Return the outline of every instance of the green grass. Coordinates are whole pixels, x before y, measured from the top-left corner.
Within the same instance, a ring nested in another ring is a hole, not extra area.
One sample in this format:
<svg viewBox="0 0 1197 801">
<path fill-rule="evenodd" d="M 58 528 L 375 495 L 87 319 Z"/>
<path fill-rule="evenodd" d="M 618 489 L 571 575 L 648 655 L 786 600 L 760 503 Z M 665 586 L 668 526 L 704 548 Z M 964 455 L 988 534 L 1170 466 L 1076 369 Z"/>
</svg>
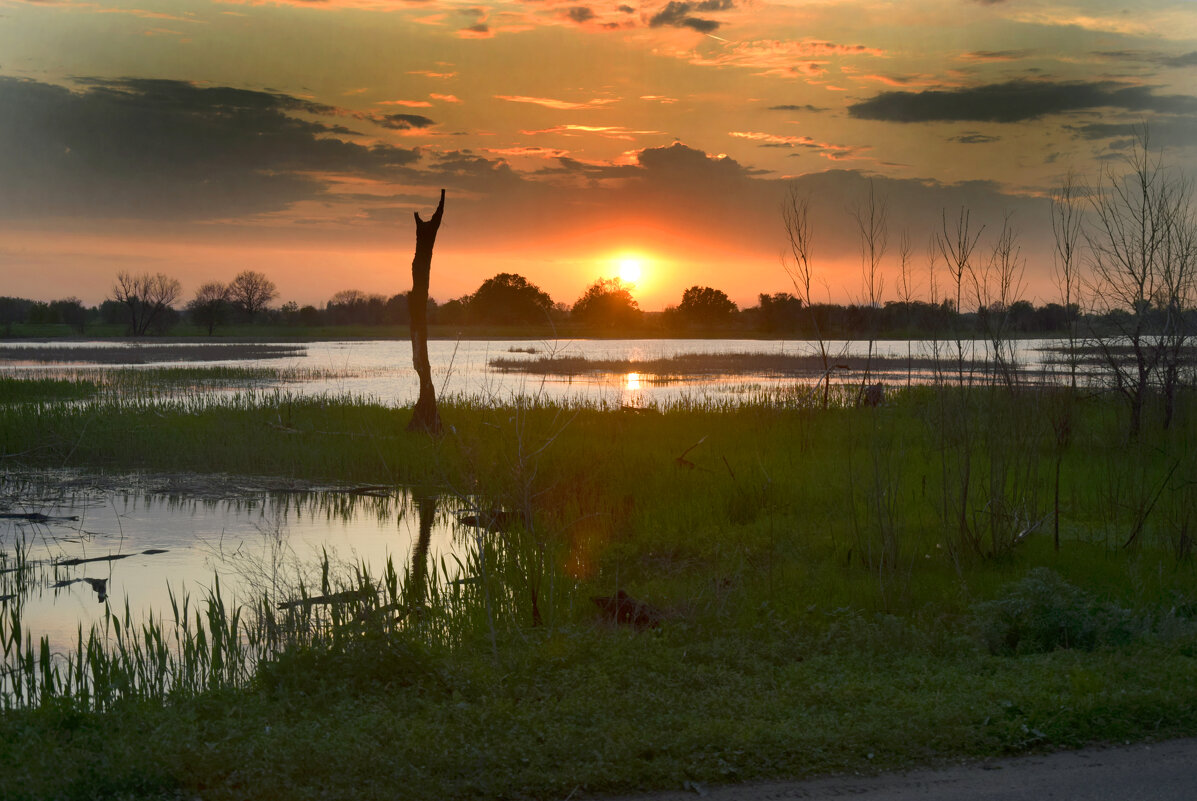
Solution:
<svg viewBox="0 0 1197 801">
<path fill-rule="evenodd" d="M 25 402 L 78 400 L 92 397 L 100 391 L 100 384 L 96 381 L 84 378 L 24 378 L 0 377 L 0 405 Z"/>
<path fill-rule="evenodd" d="M 642 414 L 535 402 L 492 408 L 461 399 L 441 405 L 448 435 L 437 441 L 404 431 L 410 412 L 348 397 L 302 398 L 278 392 L 161 400 L 135 393 L 75 405 L 0 406 L 0 450 L 8 464 L 262 474 L 408 485 L 483 506 L 500 505 L 524 521 L 518 531 L 494 539 L 463 585 L 429 577 L 420 614 L 361 627 L 349 608 L 256 650 L 257 672 L 228 669 L 240 656 L 221 650 L 222 673 L 212 673 L 213 638 L 176 668 L 192 683 L 116 692 L 102 704 L 81 702 L 78 690 L 42 702 L 32 665 L 31 702 L 5 712 L 0 734 L 0 796 L 15 798 L 129 796 L 416 798 L 564 797 L 573 792 L 612 792 L 881 768 L 1107 741 L 1197 734 L 1197 586 L 1189 519 L 1197 503 L 1197 424 L 1188 395 L 1172 432 L 1151 419 L 1136 442 L 1125 437 L 1125 409 L 1111 396 L 1079 397 L 1061 390 L 917 389 L 899 391 L 881 409 L 821 408 L 821 396 L 802 392 L 740 406 L 680 404 Z M 621 589 L 659 608 L 665 619 L 661 629 L 637 633 L 599 622 L 589 598 Z M 413 578 L 398 565 L 378 603 L 411 605 Z M 232 612 L 199 618 L 171 653 L 194 649 L 199 631 L 227 630 Z M 155 650 L 175 630 L 162 622 L 145 646 L 130 646 L 129 665 Z M 247 608 L 238 625 L 260 633 L 263 616 Z M 127 644 L 148 636 L 137 621 L 127 622 Z M 1054 545 L 1057 464 L 1060 547 Z M 543 625 L 533 627 L 533 596 Z"/>
</svg>

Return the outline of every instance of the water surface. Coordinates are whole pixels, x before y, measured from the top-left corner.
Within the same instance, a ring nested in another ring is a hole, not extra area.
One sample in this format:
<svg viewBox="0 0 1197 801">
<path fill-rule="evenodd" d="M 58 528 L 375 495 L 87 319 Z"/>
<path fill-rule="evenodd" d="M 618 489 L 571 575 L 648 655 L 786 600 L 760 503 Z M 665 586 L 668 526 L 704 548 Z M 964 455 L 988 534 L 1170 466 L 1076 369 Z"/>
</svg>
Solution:
<svg viewBox="0 0 1197 801">
<path fill-rule="evenodd" d="M 690 339 L 578 339 L 574 340 L 436 340 L 429 343 L 433 375 L 439 394 L 484 402 L 506 402 L 517 396 L 609 406 L 659 404 L 686 400 L 736 402 L 819 380 L 816 374 L 801 377 L 765 372 L 731 375 L 689 374 L 659 376 L 630 371 L 550 375 L 497 369 L 491 362 L 497 358 L 527 361 L 564 355 L 592 360 L 651 360 L 686 354 L 717 354 L 756 353 L 780 356 L 810 356 L 819 352 L 817 343 L 798 340 Z M 289 391 L 304 394 L 351 394 L 401 406 L 414 403 L 420 389 L 412 365 L 410 342 L 404 340 L 306 342 L 304 354 L 279 358 L 203 362 L 203 366 L 233 366 L 273 368 L 293 378 L 257 383 L 262 387 L 284 386 Z M 957 355 L 956 342 L 886 340 L 873 343 L 873 354 L 898 358 L 939 358 L 952 375 Z M 849 383 L 862 380 L 869 342 L 837 340 L 824 343 L 833 362 L 841 366 L 832 381 Z M 1022 369 L 1036 370 L 1045 366 L 1048 348 L 1060 346 L 1060 339 L 1013 340 L 1010 344 Z M 991 343 L 979 341 L 964 342 L 964 358 L 992 362 Z M 879 378 L 894 383 L 932 380 L 929 373 L 898 370 Z M 79 363 L 58 365 L 54 369 L 79 375 L 113 368 Z M 45 366 L 0 362 L 0 375 L 45 370 Z M 139 343 L 130 347 L 130 359 L 141 362 L 153 352 L 153 345 Z M 179 366 L 179 362 L 146 362 L 136 368 Z M 113 342 L 78 342 L 90 346 L 121 347 Z M 29 348 L 45 347 L 47 343 L 28 343 Z"/>
<path fill-rule="evenodd" d="M 137 478 L 96 480 L 91 487 L 86 476 L 63 473 L 3 477 L 0 526 L 0 593 L 9 605 L 18 604 L 25 628 L 36 639 L 46 634 L 56 649 L 73 646 L 79 625 L 85 631 L 103 619 L 105 603 L 124 615 L 126 602 L 134 619 L 170 619 L 172 589 L 177 599 L 188 593 L 194 610 L 219 577 L 221 595 L 227 604 L 256 603 L 264 594 L 276 602 L 292 598 L 301 579 L 310 594 L 320 594 L 320 563 L 325 556 L 345 573 L 362 564 L 377 578 L 390 558 L 401 576 L 408 567 L 419 535 L 419 516 L 407 491 L 385 488 L 329 488 L 294 491 L 264 490 L 247 478 L 240 487 L 227 479 L 215 488 L 198 476 L 167 492 L 145 488 Z M 428 553 L 434 565 L 465 550 L 468 536 L 448 509 L 441 510 L 432 528 Z M 13 568 L 20 549 L 28 566 L 20 575 Z"/>
</svg>

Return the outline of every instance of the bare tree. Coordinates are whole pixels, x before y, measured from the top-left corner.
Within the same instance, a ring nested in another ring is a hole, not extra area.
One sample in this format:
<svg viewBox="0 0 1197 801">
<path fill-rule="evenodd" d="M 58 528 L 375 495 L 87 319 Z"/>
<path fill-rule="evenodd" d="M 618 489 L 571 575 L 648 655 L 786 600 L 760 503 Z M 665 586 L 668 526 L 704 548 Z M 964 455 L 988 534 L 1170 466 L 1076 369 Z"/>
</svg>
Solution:
<svg viewBox="0 0 1197 801">
<path fill-rule="evenodd" d="M 900 235 L 898 248 L 899 262 L 898 287 L 898 295 L 904 306 L 907 329 L 913 329 L 913 302 L 916 292 L 912 270 L 912 260 L 913 250 L 908 229 L 903 229 Z M 912 343 L 909 333 L 906 337 L 907 355 L 907 385 L 911 385 L 912 377 Z"/>
<path fill-rule="evenodd" d="M 251 322 L 257 314 L 266 308 L 270 301 L 278 295 L 276 285 L 263 273 L 251 270 L 246 270 L 239 273 L 228 285 L 229 299 L 247 314 Z"/>
<path fill-rule="evenodd" d="M 148 273 L 137 275 L 122 271 L 117 274 L 117 278 L 112 291 L 112 299 L 125 306 L 128 313 L 130 332 L 133 336 L 142 336 L 148 331 L 152 324 L 164 318 L 164 313 L 181 294 L 181 285 L 178 280 L 159 273 L 152 275 Z"/>
<path fill-rule="evenodd" d="M 1064 310 L 1069 342 L 1068 362 L 1070 370 L 1071 386 L 1075 389 L 1078 363 L 1077 342 L 1077 327 L 1080 305 L 1080 266 L 1079 249 L 1084 220 L 1080 203 L 1081 191 L 1074 174 L 1070 170 L 1052 193 L 1051 200 L 1052 227 L 1055 243 L 1053 263 L 1055 278 Z"/>
<path fill-rule="evenodd" d="M 1192 316 L 1194 303 L 1197 298 L 1197 218 L 1194 214 L 1191 187 L 1186 181 L 1178 181 L 1175 204 L 1171 211 L 1163 254 L 1162 289 L 1157 301 L 1157 312 L 1160 316 L 1161 375 L 1160 380 L 1164 404 L 1163 428 L 1170 428 L 1175 412 L 1176 393 L 1180 383 L 1180 370 L 1186 347 L 1193 337 L 1194 329 Z"/>
<path fill-rule="evenodd" d="M 995 369 L 995 381 L 999 375 L 1009 388 L 1013 388 L 1017 375 L 1013 348 L 1007 336 L 1011 304 L 1020 297 L 1024 288 L 1025 261 L 1017 241 L 1017 230 L 1013 225 L 1011 215 L 1007 214 L 1003 219 L 1002 229 L 985 264 L 979 267 L 974 263 L 969 263 L 969 275 L 979 316 L 992 350 Z"/>
<path fill-rule="evenodd" d="M 1126 399 L 1130 411 L 1129 436 L 1136 438 L 1141 428 L 1142 412 L 1158 368 L 1163 366 L 1166 396 L 1170 391 L 1170 346 L 1187 338 L 1183 314 L 1193 298 L 1193 223 L 1188 184 L 1164 166 L 1161 154 L 1152 154 L 1147 128 L 1143 128 L 1124 159 L 1125 173 L 1118 173 L 1108 166 L 1101 173 L 1099 186 L 1091 193 L 1092 224 L 1085 230 L 1091 268 L 1090 293 L 1115 330 L 1094 338 L 1117 391 Z M 1168 401 L 1165 417 L 1170 422 L 1172 404 Z"/>
<path fill-rule="evenodd" d="M 442 427 L 436 405 L 435 388 L 432 379 L 427 343 L 427 309 L 432 253 L 444 210 L 445 190 L 442 189 L 437 209 L 428 221 L 421 220 L 419 213 L 415 212 L 416 234 L 416 245 L 412 265 L 413 285 L 408 297 L 408 303 L 414 368 L 419 378 L 420 388 L 418 399 L 408 426 L 408 431 L 422 431 L 432 434 L 440 434 Z"/>
<path fill-rule="evenodd" d="M 857 397 L 858 405 L 863 396 L 870 377 L 875 337 L 872 321 L 874 312 L 880 304 L 884 286 L 884 279 L 880 270 L 881 261 L 888 247 L 888 202 L 886 198 L 877 198 L 873 184 L 870 180 L 867 200 L 863 203 L 854 205 L 850 211 L 857 225 L 860 241 L 864 302 L 869 308 L 868 352 L 865 371 Z"/>
<path fill-rule="evenodd" d="M 216 325 L 223 322 L 229 300 L 229 289 L 227 285 L 216 281 L 203 284 L 196 290 L 194 298 L 186 305 L 194 323 L 207 327 L 209 337 L 213 334 Z"/>
<path fill-rule="evenodd" d="M 955 311 L 958 316 L 961 312 L 964 278 L 970 273 L 973 253 L 984 227 L 979 228 L 974 234 L 971 230 L 969 209 L 962 208 L 953 227 L 949 229 L 945 211 L 941 214 L 942 226 L 942 233 L 935 236 L 938 249 L 944 258 L 955 289 Z M 964 382 L 964 345 L 958 330 L 956 339 L 958 379 L 962 385 Z"/>
<path fill-rule="evenodd" d="M 823 404 L 825 408 L 829 405 L 830 359 L 826 342 L 821 334 L 816 313 L 812 303 L 812 293 L 813 267 L 811 255 L 812 243 L 812 234 L 810 222 L 810 198 L 801 194 L 796 185 L 791 183 L 781 207 L 783 224 L 787 239 L 788 253 L 782 254 L 782 264 L 794 287 L 798 298 L 810 314 L 813 331 L 818 346 L 823 368 L 822 381 L 824 387 Z"/>
</svg>

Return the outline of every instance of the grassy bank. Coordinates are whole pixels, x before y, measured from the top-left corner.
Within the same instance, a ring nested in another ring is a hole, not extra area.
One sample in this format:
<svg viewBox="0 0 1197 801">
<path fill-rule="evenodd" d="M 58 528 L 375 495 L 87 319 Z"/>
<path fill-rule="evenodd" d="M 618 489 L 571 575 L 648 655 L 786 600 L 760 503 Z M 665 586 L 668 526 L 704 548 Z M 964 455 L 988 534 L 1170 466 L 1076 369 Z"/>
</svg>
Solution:
<svg viewBox="0 0 1197 801">
<path fill-rule="evenodd" d="M 1125 411 L 1112 396 L 1080 397 L 1060 390 L 914 389 L 896 392 L 882 408 L 822 407 L 822 397 L 802 393 L 737 408 L 681 405 L 657 412 L 606 411 L 538 403 L 492 408 L 458 400 L 441 408 L 450 433 L 436 441 L 404 432 L 409 411 L 348 399 L 250 393 L 210 400 L 99 399 L 71 405 L 25 403 L 0 406 L 0 450 L 7 465 L 250 473 L 416 486 L 423 495 L 446 494 L 519 521 L 503 533 L 479 536 L 485 558 L 466 567 L 470 582 L 453 584 L 413 565 L 397 565 L 391 582 L 376 576 L 364 608 L 347 608 L 262 650 L 257 673 L 227 669 L 236 656 L 207 637 L 194 684 L 118 691 L 102 704 L 64 692 L 4 713 L 0 795 L 7 798 L 135 796 L 412 798 L 553 797 L 889 767 L 928 761 L 1197 732 L 1197 601 L 1191 519 L 1197 500 L 1197 421 L 1183 413 L 1166 433 L 1153 419 L 1135 442 L 1125 437 Z M 661 626 L 641 631 L 603 621 L 589 597 L 622 591 L 653 606 Z M 211 619 L 204 604 L 194 632 L 228 630 L 231 609 Z M 146 640 L 142 623 L 134 620 L 119 642 Z M 329 588 L 361 588 L 364 578 L 351 576 Z M 246 609 L 240 626 L 263 624 Z"/>
</svg>

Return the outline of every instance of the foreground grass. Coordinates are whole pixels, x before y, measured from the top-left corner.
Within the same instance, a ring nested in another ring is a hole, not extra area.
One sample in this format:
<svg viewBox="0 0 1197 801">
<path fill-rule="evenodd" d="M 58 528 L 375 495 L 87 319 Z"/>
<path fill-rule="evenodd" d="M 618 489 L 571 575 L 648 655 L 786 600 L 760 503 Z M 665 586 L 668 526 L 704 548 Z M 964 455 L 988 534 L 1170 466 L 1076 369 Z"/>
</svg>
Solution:
<svg viewBox="0 0 1197 801">
<path fill-rule="evenodd" d="M 101 717 L 55 706 L 7 716 L 0 745 L 0 794 L 10 799 L 191 796 L 210 798 L 552 798 L 814 774 L 872 770 L 1113 740 L 1191 734 L 1197 727 L 1193 653 L 1155 646 L 1087 653 L 1064 651 L 1019 658 L 989 656 L 964 643 L 911 641 L 900 632 L 866 624 L 831 643 L 773 631 L 719 632 L 673 629 L 649 636 L 578 627 L 520 637 L 502 644 L 497 659 L 471 652 L 444 656 L 397 643 L 349 656 L 306 656 L 275 669 L 252 690 L 215 692 L 159 705 L 128 703 Z"/>
<path fill-rule="evenodd" d="M 1190 534 L 1197 474 L 1197 425 L 1186 413 L 1167 434 L 1151 424 L 1139 441 L 1127 441 L 1116 401 L 1048 392 L 910 390 L 882 409 L 822 408 L 809 397 L 724 409 L 696 406 L 638 413 L 532 404 L 491 409 L 459 401 L 441 408 L 450 432 L 438 442 L 404 432 L 409 412 L 350 399 L 247 395 L 206 402 L 105 400 L 71 406 L 0 406 L 0 449 L 10 463 L 114 469 L 227 471 L 406 485 L 493 502 L 522 515 L 532 532 L 509 536 L 489 578 L 495 593 L 455 618 L 449 638 L 410 624 L 285 648 L 265 662 L 251 682 L 175 694 L 164 704 L 131 697 L 97 713 L 63 698 L 5 714 L 0 734 L 0 797 L 143 797 L 544 798 L 888 767 L 1106 741 L 1197 734 L 1197 595 Z M 638 633 L 598 622 L 589 597 L 622 588 L 662 610 L 662 628 Z M 530 596 L 536 595 L 543 625 L 532 627 Z M 1060 548 L 1054 548 L 1055 498 L 1059 497 Z"/>
</svg>

